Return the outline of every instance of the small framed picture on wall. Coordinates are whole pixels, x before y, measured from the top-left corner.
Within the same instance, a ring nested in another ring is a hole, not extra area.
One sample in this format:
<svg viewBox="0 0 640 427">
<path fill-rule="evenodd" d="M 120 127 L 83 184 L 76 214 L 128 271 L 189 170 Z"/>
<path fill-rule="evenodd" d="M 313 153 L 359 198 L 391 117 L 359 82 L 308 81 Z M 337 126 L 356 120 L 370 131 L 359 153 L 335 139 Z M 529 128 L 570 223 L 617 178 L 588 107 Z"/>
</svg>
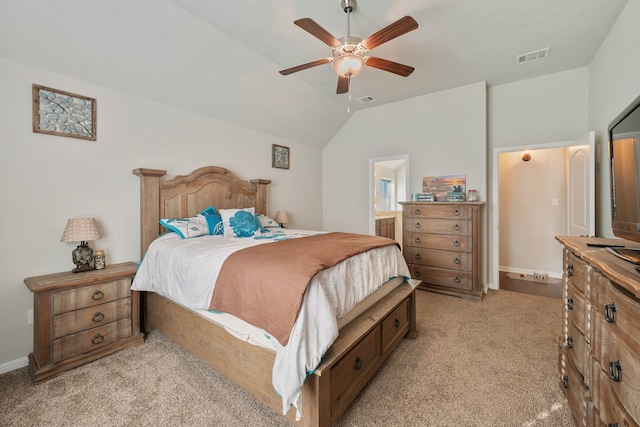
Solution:
<svg viewBox="0 0 640 427">
<path fill-rule="evenodd" d="M 96 141 L 96 99 L 40 85 L 32 84 L 32 98 L 33 104 L 32 112 L 33 132 Z"/>
<path fill-rule="evenodd" d="M 290 151 L 289 147 L 273 144 L 272 147 L 272 167 L 274 168 L 289 169 L 290 161 Z"/>
</svg>

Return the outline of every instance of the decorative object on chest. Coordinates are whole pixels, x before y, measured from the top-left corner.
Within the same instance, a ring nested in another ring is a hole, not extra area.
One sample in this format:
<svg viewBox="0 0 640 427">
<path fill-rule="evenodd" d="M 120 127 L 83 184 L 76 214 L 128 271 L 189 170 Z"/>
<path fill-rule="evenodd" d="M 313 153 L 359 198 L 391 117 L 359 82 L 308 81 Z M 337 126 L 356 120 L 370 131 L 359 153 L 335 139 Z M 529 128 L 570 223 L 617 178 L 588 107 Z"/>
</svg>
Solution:
<svg viewBox="0 0 640 427">
<path fill-rule="evenodd" d="M 481 218 L 483 202 L 403 202 L 403 252 L 413 278 L 421 281 L 420 289 L 481 301 L 484 291 L 481 279 L 480 247 L 481 235 Z"/>
<path fill-rule="evenodd" d="M 614 245 L 622 243 L 629 248 L 639 248 L 640 244 L 618 239 L 601 239 L 558 236 L 557 240 L 564 245 L 563 256 L 563 301 L 562 334 L 559 340 L 559 381 L 577 425 L 598 426 L 640 426 L 640 276 L 635 270 L 635 265 L 616 256 L 607 250 L 604 245 Z M 597 246 L 592 242 L 597 239 Z"/>
<path fill-rule="evenodd" d="M 34 350 L 29 356 L 29 368 L 34 384 L 119 350 L 139 345 L 143 342 L 143 335 L 140 331 L 140 312 L 139 293 L 129 290 L 138 265 L 130 262 L 106 266 L 102 269 L 76 274 L 69 272 L 27 278 L 23 281 L 34 295 Z"/>
</svg>

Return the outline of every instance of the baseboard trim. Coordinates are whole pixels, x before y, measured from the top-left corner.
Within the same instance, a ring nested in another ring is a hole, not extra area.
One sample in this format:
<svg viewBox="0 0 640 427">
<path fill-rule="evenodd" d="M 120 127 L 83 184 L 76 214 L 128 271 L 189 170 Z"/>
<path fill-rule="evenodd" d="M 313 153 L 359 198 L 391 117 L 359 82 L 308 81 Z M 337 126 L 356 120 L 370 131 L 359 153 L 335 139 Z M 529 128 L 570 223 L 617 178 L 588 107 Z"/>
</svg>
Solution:
<svg viewBox="0 0 640 427">
<path fill-rule="evenodd" d="M 28 366 L 28 357 L 25 356 L 25 357 L 12 361 L 5 363 L 0 365 L 0 375 L 8 372 Z"/>
</svg>

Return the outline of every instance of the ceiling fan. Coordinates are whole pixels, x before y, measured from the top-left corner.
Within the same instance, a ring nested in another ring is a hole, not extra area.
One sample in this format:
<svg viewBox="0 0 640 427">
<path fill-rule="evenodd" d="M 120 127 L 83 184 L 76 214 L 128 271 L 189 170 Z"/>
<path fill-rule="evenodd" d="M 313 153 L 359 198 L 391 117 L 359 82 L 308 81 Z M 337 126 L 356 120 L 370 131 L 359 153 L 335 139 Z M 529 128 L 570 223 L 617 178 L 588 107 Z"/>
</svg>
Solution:
<svg viewBox="0 0 640 427">
<path fill-rule="evenodd" d="M 341 6 L 347 15 L 347 35 L 339 40 L 310 18 L 304 18 L 294 21 L 295 24 L 332 48 L 332 56 L 279 71 L 283 76 L 324 64 L 329 63 L 338 75 L 337 94 L 349 93 L 350 79 L 361 71 L 365 65 L 406 77 L 413 72 L 414 68 L 409 66 L 373 56 L 367 56 L 366 53 L 378 46 L 413 30 L 418 28 L 418 24 L 411 16 L 406 16 L 373 34 L 363 40 L 350 35 L 350 15 L 356 8 L 357 0 L 341 0 Z"/>
</svg>

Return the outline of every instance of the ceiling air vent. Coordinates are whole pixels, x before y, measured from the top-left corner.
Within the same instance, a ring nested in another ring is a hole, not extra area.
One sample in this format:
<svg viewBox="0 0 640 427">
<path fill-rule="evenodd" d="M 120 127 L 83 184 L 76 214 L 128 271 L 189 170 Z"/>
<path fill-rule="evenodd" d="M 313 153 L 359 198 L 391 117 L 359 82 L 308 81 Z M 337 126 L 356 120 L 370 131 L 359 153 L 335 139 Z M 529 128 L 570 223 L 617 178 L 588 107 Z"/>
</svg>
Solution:
<svg viewBox="0 0 640 427">
<path fill-rule="evenodd" d="M 375 102 L 376 100 L 375 98 L 369 95 L 360 98 L 356 98 L 358 99 L 354 100 L 361 104 L 366 104 L 371 102 Z"/>
<path fill-rule="evenodd" d="M 539 60 L 547 59 L 549 55 L 550 46 L 546 48 L 535 51 L 519 55 L 516 58 L 516 64 L 522 64 L 527 63 Z"/>
</svg>

